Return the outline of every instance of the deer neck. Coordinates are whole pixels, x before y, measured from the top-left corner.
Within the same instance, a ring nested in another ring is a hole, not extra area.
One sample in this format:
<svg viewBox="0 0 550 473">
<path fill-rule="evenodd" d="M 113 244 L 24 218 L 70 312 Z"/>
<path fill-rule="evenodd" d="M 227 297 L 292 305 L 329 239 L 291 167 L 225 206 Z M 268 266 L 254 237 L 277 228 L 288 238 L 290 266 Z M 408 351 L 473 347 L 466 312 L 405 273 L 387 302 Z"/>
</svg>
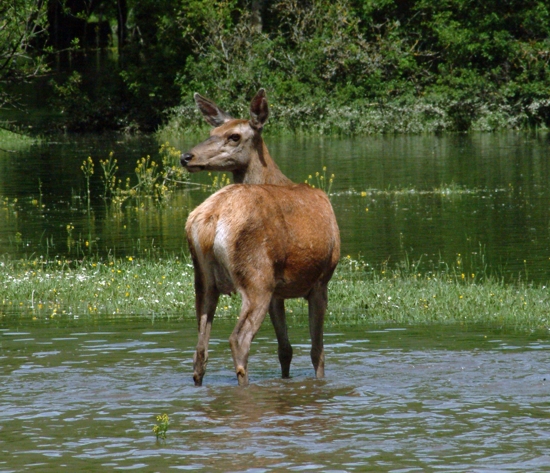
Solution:
<svg viewBox="0 0 550 473">
<path fill-rule="evenodd" d="M 233 177 L 234 183 L 253 184 L 261 184 L 288 185 L 293 184 L 291 180 L 283 174 L 271 157 L 263 139 L 259 136 L 259 143 L 251 151 L 251 158 L 247 167 L 243 170 L 233 171 Z"/>
</svg>

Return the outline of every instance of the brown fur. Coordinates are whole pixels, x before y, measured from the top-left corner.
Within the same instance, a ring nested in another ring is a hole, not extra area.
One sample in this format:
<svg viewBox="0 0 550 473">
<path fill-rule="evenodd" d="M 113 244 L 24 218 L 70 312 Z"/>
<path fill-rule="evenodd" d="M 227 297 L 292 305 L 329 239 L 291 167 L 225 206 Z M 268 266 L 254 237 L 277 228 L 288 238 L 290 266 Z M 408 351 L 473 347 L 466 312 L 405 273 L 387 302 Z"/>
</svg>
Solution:
<svg viewBox="0 0 550 473">
<path fill-rule="evenodd" d="M 229 339 L 239 384 L 248 384 L 248 355 L 251 343 L 268 311 L 274 326 L 279 344 L 279 356 L 283 377 L 288 377 L 292 351 L 288 338 L 284 309 L 284 299 L 302 297 L 308 300 L 312 348 L 311 355 L 317 378 L 324 375 L 323 323 L 327 302 L 327 285 L 338 263 L 340 252 L 339 232 L 335 216 L 326 194 L 305 184 L 296 185 L 283 175 L 271 158 L 259 132 L 267 117 L 267 103 L 262 89 L 251 104 L 251 122 L 232 119 L 214 104 L 199 96 L 198 104 L 210 123 L 221 124 L 214 129 L 210 138 L 182 156 L 182 161 L 191 171 L 224 167 L 232 172 L 235 180 L 245 183 L 228 186 L 211 196 L 191 213 L 186 224 L 186 232 L 195 270 L 196 305 L 199 335 L 194 361 L 194 380 L 197 385 L 201 385 L 206 367 L 208 342 L 214 313 L 219 295 L 237 292 L 242 296 L 242 307 L 238 323 Z M 238 150 L 230 137 L 239 134 Z"/>
</svg>

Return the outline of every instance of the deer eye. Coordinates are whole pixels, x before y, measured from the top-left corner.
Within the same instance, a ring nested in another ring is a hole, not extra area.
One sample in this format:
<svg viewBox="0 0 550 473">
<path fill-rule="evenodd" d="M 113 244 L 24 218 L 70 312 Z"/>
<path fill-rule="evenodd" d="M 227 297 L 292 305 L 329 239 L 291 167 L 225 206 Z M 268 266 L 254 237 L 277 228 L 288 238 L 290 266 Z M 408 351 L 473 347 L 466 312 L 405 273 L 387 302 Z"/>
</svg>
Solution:
<svg viewBox="0 0 550 473">
<path fill-rule="evenodd" d="M 237 142 L 241 139 L 241 136 L 238 134 L 233 134 L 228 137 L 228 138 L 230 141 Z"/>
</svg>

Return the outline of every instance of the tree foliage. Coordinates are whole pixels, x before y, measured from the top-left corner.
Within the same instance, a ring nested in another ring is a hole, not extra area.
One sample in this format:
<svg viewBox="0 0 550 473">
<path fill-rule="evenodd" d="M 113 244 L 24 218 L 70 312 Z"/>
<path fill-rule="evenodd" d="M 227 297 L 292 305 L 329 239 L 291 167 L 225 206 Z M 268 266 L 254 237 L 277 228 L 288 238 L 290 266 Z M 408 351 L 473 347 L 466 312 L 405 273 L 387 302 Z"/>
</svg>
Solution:
<svg viewBox="0 0 550 473">
<path fill-rule="evenodd" d="M 435 129 L 467 130 L 477 121 L 479 128 L 490 129 L 501 126 L 550 125 L 550 13 L 549 3 L 538 0 L 490 0 L 483 2 L 468 0 L 277 0 L 263 3 L 263 26 L 260 30 L 254 23 L 249 4 L 223 0 L 208 0 L 202 10 L 190 8 L 198 2 L 184 2 L 193 13 L 193 21 L 183 8 L 178 20 L 190 41 L 192 51 L 178 76 L 183 98 L 190 97 L 193 91 L 199 90 L 216 98 L 228 106 L 252 94 L 260 85 L 269 89 L 289 127 L 299 125 L 310 126 L 322 116 L 336 115 L 335 109 L 350 107 L 364 116 L 377 120 L 393 115 L 384 131 L 393 128 L 404 112 L 421 115 L 436 124 Z M 362 126 L 351 120 L 344 126 L 352 131 Z M 398 129 L 411 129 L 409 121 Z M 378 107 L 380 113 L 372 115 L 372 107 Z"/>
<path fill-rule="evenodd" d="M 47 71 L 47 64 L 41 50 L 35 49 L 35 44 L 39 37 L 44 34 L 47 23 L 46 4 L 43 0 L 11 0 L 0 3 L 0 108 L 14 104 L 16 98 L 6 93 L 5 86 L 21 81 L 27 81 Z"/>
<path fill-rule="evenodd" d="M 234 113 L 241 113 L 233 104 L 248 100 L 260 86 L 269 90 L 275 120 L 288 128 L 307 127 L 324 119 L 325 129 L 344 133 L 420 129 L 414 120 L 429 123 L 432 129 L 467 130 L 529 125 L 550 126 L 550 4 L 543 0 L 282 0 L 49 0 L 50 12 L 54 3 L 88 22 L 101 17 L 108 21 L 119 50 L 117 66 L 103 72 L 105 86 L 94 97 L 86 94 L 86 71 L 79 71 L 82 81 L 70 83 L 71 95 L 59 84 L 60 101 L 78 101 L 78 90 L 88 101 L 85 108 L 100 128 L 101 116 L 109 117 L 104 126 L 154 129 L 166 116 L 165 111 L 181 103 L 191 104 L 194 91 L 210 96 Z M 25 4 L 31 24 L 44 25 L 35 12 L 43 7 L 37 0 L 14 0 Z M 182 123 L 194 117 L 180 107 L 172 116 L 179 116 Z M 87 112 L 69 116 L 78 116 L 78 129 L 85 128 Z M 29 42 L 22 44 L 20 51 L 28 51 Z M 114 104 L 104 111 L 105 104 Z"/>
</svg>

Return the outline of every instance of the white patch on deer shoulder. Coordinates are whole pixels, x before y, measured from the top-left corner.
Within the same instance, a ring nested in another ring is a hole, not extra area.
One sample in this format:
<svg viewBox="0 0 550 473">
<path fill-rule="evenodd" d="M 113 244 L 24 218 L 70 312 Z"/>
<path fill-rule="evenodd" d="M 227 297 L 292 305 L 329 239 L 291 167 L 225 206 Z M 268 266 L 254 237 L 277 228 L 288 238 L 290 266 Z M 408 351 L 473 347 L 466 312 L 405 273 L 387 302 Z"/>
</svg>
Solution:
<svg viewBox="0 0 550 473">
<path fill-rule="evenodd" d="M 194 248 L 196 254 L 198 258 L 202 260 L 204 256 L 202 250 L 200 243 L 199 230 L 199 226 L 194 223 L 191 228 L 192 232 L 192 241 Z"/>
<path fill-rule="evenodd" d="M 215 263 L 214 272 L 216 280 L 216 283 L 220 292 L 227 294 L 235 292 L 235 287 L 230 274 L 229 269 L 231 266 L 228 252 L 229 246 L 229 234 L 230 228 L 222 216 L 217 223 L 213 247 L 213 251 L 215 258 Z"/>
<path fill-rule="evenodd" d="M 215 235 L 213 249 L 216 258 L 220 260 L 225 265 L 229 265 L 229 260 L 227 252 L 228 234 L 229 229 L 223 217 L 217 222 Z"/>
</svg>

